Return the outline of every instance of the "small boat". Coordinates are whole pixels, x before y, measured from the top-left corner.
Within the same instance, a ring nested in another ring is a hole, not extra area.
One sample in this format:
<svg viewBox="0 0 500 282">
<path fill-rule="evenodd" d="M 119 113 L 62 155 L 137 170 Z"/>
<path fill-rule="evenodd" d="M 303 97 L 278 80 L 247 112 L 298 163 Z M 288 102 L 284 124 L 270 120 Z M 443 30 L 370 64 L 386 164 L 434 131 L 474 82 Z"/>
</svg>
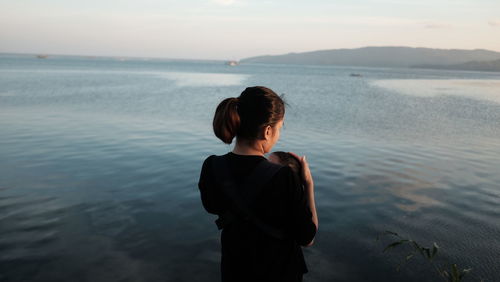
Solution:
<svg viewBox="0 0 500 282">
<path fill-rule="evenodd" d="M 358 73 L 351 73 L 350 76 L 353 77 L 362 77 L 362 75 Z"/>
<path fill-rule="evenodd" d="M 231 66 L 235 66 L 239 65 L 239 62 L 238 61 L 230 60 L 232 61 L 228 61 L 227 60 L 226 65 Z"/>
<path fill-rule="evenodd" d="M 48 58 L 48 55 L 41 55 L 43 54 L 35 56 L 39 59 L 44 59 Z"/>
</svg>

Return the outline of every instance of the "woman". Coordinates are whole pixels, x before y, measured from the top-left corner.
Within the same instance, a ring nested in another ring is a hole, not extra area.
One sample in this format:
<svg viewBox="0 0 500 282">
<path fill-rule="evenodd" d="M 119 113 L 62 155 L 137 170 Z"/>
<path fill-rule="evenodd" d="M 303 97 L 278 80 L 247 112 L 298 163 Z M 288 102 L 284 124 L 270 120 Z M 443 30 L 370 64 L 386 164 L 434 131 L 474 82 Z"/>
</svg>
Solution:
<svg viewBox="0 0 500 282">
<path fill-rule="evenodd" d="M 318 221 L 315 207 L 313 181 L 305 156 L 301 158 L 295 155 L 301 162 L 304 183 L 299 183 L 289 166 L 278 166 L 269 162 L 263 155 L 270 151 L 280 137 L 280 131 L 283 124 L 285 109 L 283 100 L 269 88 L 258 86 L 245 89 L 238 98 L 227 98 L 218 105 L 213 122 L 214 134 L 225 143 L 230 145 L 235 137 L 236 141 L 233 151 L 221 156 L 210 156 L 204 161 L 199 182 L 199 186 L 203 206 L 210 213 L 219 215 L 218 226 L 223 229 L 221 235 L 222 256 L 221 261 L 221 273 L 223 282 L 261 281 L 286 282 L 302 281 L 303 274 L 308 272 L 304 259 L 301 246 L 311 246 L 318 227 Z M 267 172 L 258 170 L 267 165 Z"/>
</svg>

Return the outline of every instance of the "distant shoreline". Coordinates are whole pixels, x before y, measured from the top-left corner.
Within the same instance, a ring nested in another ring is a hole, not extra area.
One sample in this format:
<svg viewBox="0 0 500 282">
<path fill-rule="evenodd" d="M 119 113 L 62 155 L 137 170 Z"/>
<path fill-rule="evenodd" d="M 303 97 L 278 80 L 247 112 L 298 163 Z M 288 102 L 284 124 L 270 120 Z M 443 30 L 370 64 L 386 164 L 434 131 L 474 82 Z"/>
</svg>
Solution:
<svg viewBox="0 0 500 282">
<path fill-rule="evenodd" d="M 242 63 L 261 63 L 284 64 L 313 65 L 358 66 L 367 67 L 382 67 L 415 68 L 444 69 L 456 70 L 485 71 L 496 72 L 500 71 L 500 52 L 481 49 L 468 50 L 456 49 L 436 49 L 428 48 L 396 47 L 389 46 L 385 47 L 365 47 L 353 49 L 336 49 L 278 55 L 269 55 L 246 58 L 241 60 Z"/>
<path fill-rule="evenodd" d="M 151 57 L 129 56 L 117 56 L 95 55 L 68 54 L 43 53 L 28 53 L 6 52 L 0 52 L 0 56 L 23 56 L 36 58 L 36 56 L 41 54 L 46 55 L 50 58 L 70 58 L 93 59 L 113 59 L 118 60 L 122 59 L 126 61 L 128 60 L 133 61 L 145 61 L 149 60 L 162 61 L 188 61 L 211 62 L 225 62 L 228 60 L 210 59 L 194 59 L 178 58 L 156 57 Z"/>
<path fill-rule="evenodd" d="M 353 49 L 338 49 L 286 54 L 282 55 L 269 55 L 246 58 L 236 62 L 242 64 L 300 65 L 321 66 L 350 67 L 387 68 L 407 68 L 422 69 L 491 72 L 500 72 L 500 52 L 481 49 L 468 50 L 452 49 L 439 49 L 404 47 L 364 47 Z M 56 54 L 46 53 L 30 53 L 0 52 L 0 56 L 16 56 L 40 58 L 41 54 L 47 59 L 67 58 L 80 59 L 84 60 L 89 59 L 99 60 L 134 61 L 199 62 L 227 64 L 228 60 L 208 59 L 193 59 L 153 57 L 114 56 L 92 55 Z"/>
</svg>

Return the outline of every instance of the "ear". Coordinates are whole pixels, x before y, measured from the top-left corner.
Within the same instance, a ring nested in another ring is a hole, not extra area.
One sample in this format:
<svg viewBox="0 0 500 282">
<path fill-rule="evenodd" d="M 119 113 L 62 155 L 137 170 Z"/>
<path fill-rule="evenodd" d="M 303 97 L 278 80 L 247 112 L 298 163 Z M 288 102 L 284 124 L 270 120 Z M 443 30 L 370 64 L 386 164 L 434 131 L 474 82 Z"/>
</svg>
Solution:
<svg viewBox="0 0 500 282">
<path fill-rule="evenodd" d="M 264 139 L 269 140 L 272 136 L 272 127 L 269 125 L 267 125 L 264 129 Z"/>
</svg>

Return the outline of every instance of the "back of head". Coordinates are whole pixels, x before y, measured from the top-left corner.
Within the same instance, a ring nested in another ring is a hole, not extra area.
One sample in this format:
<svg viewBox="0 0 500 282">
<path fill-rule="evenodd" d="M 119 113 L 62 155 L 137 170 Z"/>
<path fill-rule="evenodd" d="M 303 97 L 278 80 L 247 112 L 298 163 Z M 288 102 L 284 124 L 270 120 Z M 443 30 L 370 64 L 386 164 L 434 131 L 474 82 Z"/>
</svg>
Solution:
<svg viewBox="0 0 500 282">
<path fill-rule="evenodd" d="M 237 98 L 226 98 L 219 104 L 216 110 L 213 121 L 214 134 L 226 144 L 231 144 L 234 137 L 250 140 L 254 140 L 259 138 L 259 133 L 262 128 L 268 125 L 274 126 L 278 122 L 283 119 L 285 111 L 284 101 L 275 92 L 268 88 L 261 86 L 247 87 Z"/>
<path fill-rule="evenodd" d="M 289 166 L 292 170 L 296 176 L 299 181 L 299 183 L 303 183 L 302 178 L 302 173 L 301 175 L 302 170 L 302 166 L 299 160 L 292 155 L 286 152 L 278 151 L 271 153 L 274 155 L 279 159 L 279 163 L 282 165 Z"/>
</svg>

